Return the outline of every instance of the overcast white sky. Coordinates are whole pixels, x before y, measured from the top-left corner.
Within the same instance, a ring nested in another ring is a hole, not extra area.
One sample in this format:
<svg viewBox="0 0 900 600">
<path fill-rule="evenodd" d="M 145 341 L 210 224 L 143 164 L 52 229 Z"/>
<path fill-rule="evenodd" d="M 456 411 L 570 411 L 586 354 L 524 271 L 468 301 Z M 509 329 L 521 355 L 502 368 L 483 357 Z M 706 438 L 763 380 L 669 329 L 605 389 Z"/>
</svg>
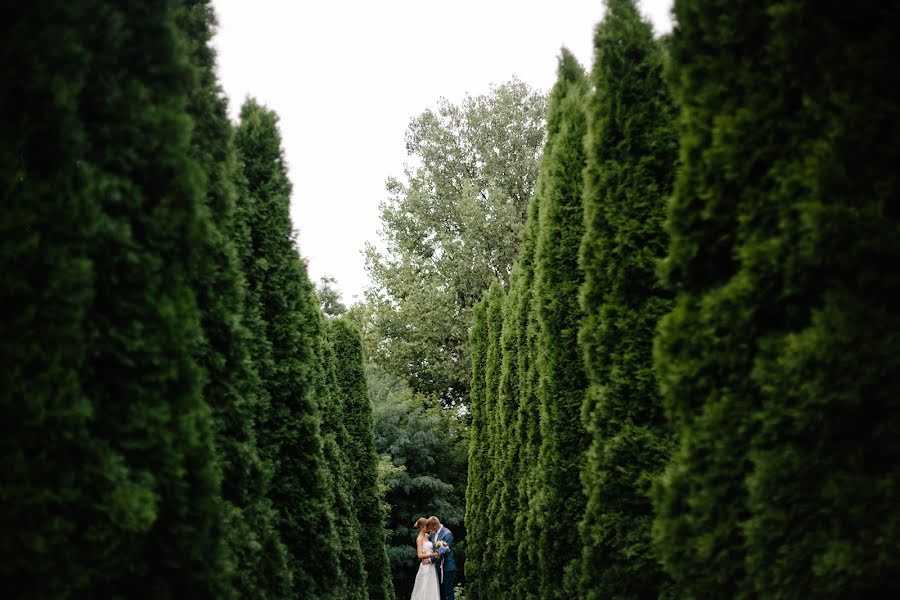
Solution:
<svg viewBox="0 0 900 600">
<path fill-rule="evenodd" d="M 400 176 L 406 159 L 404 137 L 409 120 L 443 96 L 457 102 L 468 93 L 477 95 L 515 75 L 531 86 L 547 91 L 553 85 L 559 47 L 567 46 L 588 69 L 592 59 L 592 31 L 605 10 L 600 0 L 463 0 L 436 2 L 429 0 L 336 1 L 279 0 L 214 0 L 220 27 L 215 39 L 221 82 L 230 100 L 230 112 L 235 118 L 244 99 L 250 94 L 279 114 L 285 152 L 294 189 L 291 212 L 298 233 L 301 254 L 307 258 L 314 281 L 324 274 L 334 275 L 348 303 L 368 285 L 361 252 L 364 242 L 378 240 L 378 204 L 387 197 L 383 186 L 388 175 Z M 671 0 L 642 0 L 642 11 L 652 20 L 658 34 L 671 30 Z"/>
</svg>

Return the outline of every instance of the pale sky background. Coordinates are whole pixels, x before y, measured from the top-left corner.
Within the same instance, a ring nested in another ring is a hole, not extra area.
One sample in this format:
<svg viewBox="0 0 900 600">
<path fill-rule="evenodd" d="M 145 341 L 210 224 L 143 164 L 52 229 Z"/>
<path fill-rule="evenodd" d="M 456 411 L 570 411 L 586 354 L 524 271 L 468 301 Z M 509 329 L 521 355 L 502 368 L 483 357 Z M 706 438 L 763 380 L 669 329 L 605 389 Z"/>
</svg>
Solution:
<svg viewBox="0 0 900 600">
<path fill-rule="evenodd" d="M 220 80 L 229 98 L 231 117 L 236 118 L 241 103 L 249 94 L 277 112 L 293 190 L 291 212 L 302 255 L 307 258 L 314 282 L 323 274 L 335 276 L 347 304 L 369 284 L 361 252 L 365 241 L 378 241 L 379 203 L 386 199 L 384 184 L 388 176 L 401 176 L 406 158 L 404 136 L 410 119 L 435 104 L 442 96 L 454 101 L 487 92 L 491 83 L 503 83 L 514 75 L 534 88 L 547 91 L 554 84 L 558 50 L 565 45 L 588 69 L 592 61 L 592 33 L 605 8 L 600 0 L 463 0 L 436 2 L 429 0 L 335 1 L 279 0 L 213 0 L 220 23 L 215 42 Z M 659 33 L 671 31 L 671 0 L 643 0 L 640 7 Z"/>
</svg>

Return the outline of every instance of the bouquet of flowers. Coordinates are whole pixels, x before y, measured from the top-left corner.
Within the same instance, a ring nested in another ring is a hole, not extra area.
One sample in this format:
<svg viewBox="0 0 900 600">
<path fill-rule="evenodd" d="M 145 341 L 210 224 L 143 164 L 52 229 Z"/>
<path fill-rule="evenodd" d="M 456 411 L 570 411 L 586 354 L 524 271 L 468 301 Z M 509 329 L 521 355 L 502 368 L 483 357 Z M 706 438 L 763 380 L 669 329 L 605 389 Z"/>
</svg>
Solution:
<svg viewBox="0 0 900 600">
<path fill-rule="evenodd" d="M 442 555 L 446 554 L 450 550 L 449 545 L 446 541 L 442 540 L 438 540 L 440 541 L 435 542 L 433 546 L 435 551 Z"/>
</svg>

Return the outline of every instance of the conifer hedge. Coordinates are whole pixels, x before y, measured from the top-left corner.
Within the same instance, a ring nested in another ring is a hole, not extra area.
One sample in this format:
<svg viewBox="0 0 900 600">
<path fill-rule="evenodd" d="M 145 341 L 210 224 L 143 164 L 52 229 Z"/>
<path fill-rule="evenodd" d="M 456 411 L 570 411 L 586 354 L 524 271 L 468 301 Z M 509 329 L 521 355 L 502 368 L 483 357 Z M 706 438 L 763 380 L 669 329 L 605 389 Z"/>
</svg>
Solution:
<svg viewBox="0 0 900 600">
<path fill-rule="evenodd" d="M 236 162 L 232 126 L 227 117 L 227 99 L 223 96 L 215 74 L 215 54 L 209 45 L 216 25 L 215 17 L 209 0 L 184 0 L 176 21 L 185 36 L 192 61 L 196 68 L 195 83 L 188 97 L 188 111 L 194 122 L 190 154 L 203 169 L 206 189 L 200 255 L 195 276 L 194 289 L 201 312 L 204 337 L 198 349 L 198 361 L 206 371 L 204 394 L 213 411 L 223 498 L 226 508 L 224 528 L 229 550 L 234 585 L 241 598 L 284 598 L 289 594 L 290 576 L 286 564 L 286 550 L 274 530 L 275 515 L 266 497 L 268 486 L 267 466 L 260 456 L 257 440 L 257 428 L 265 393 L 250 352 L 250 333 L 244 323 L 246 304 L 246 286 L 236 243 Z"/>
<path fill-rule="evenodd" d="M 375 477 L 371 412 L 364 387 L 345 390 L 337 373 L 363 373 L 361 351 L 342 352 L 340 363 L 327 338 L 312 287 L 294 244 L 288 210 L 290 191 L 274 114 L 251 101 L 244 107 L 236 138 L 217 79 L 211 40 L 216 21 L 209 0 L 109 3 L 42 1 L 11 7 L 0 33 L 0 50 L 9 75 L 0 86 L 0 175 L 5 199 L 0 246 L 2 362 L 0 374 L 3 427 L 0 456 L 4 460 L 0 584 L 19 598 L 388 598 L 390 590 Z M 372 530 L 364 558 L 357 531 Z M 363 423 L 346 428 L 350 404 Z M 382 565 L 373 581 L 366 566 L 370 558 Z"/>
<path fill-rule="evenodd" d="M 516 356 L 518 380 L 519 402 L 513 434 L 516 441 L 510 442 L 519 448 L 518 461 L 519 469 L 518 478 L 508 484 L 517 490 L 518 513 L 514 519 L 513 539 L 515 548 L 515 558 L 512 565 L 515 582 L 511 589 L 521 598 L 532 600 L 539 597 L 538 545 L 534 542 L 538 537 L 536 505 L 538 484 L 537 473 L 539 451 L 541 443 L 540 424 L 540 404 L 538 398 L 537 343 L 539 324 L 534 307 L 534 259 L 538 233 L 541 194 L 537 193 L 531 200 L 523 237 L 522 252 L 511 285 L 510 297 L 515 299 L 516 317 L 507 321 L 510 327 L 515 327 L 520 346 Z"/>
<path fill-rule="evenodd" d="M 345 451 L 350 440 L 344 421 L 344 400 L 337 378 L 337 358 L 328 335 L 329 329 L 322 315 L 319 320 L 320 330 L 316 337 L 320 369 L 316 376 L 317 398 L 322 420 L 323 451 L 328 471 L 329 500 L 339 544 L 339 574 L 330 591 L 330 596 L 337 599 L 360 600 L 367 598 L 366 576 L 360 539 L 359 525 L 356 516 L 349 463 Z"/>
<path fill-rule="evenodd" d="M 538 491 L 534 517 L 539 525 L 538 548 L 541 598 L 564 599 L 574 596 L 581 548 L 577 525 L 584 511 L 584 496 L 580 479 L 587 439 L 580 417 L 587 382 L 577 341 L 581 313 L 577 293 L 584 278 L 577 260 L 584 229 L 581 176 L 585 163 L 584 139 L 586 127 L 584 102 L 588 84 L 583 70 L 571 53 L 563 49 L 558 70 L 558 79 L 550 96 L 547 121 L 548 141 L 541 163 L 539 191 L 539 228 L 535 257 L 534 302 L 539 328 L 536 340 L 541 441 L 537 473 Z"/>
<path fill-rule="evenodd" d="M 178 593 L 200 598 L 229 597 L 228 564 L 221 533 L 222 509 L 210 411 L 202 396 L 203 375 L 193 355 L 201 340 L 200 311 L 193 295 L 192 282 L 201 243 L 203 188 L 201 167 L 190 158 L 190 123 L 185 110 L 193 79 L 174 20 L 176 2 L 49 3 L 16 6 L 0 43 L 9 77 L 2 86 L 1 168 L 6 202 L 2 241 L 3 302 L 7 312 L 3 320 L 4 505 L 3 516 L 4 587 L 17 590 L 22 597 L 162 597 Z"/>
<path fill-rule="evenodd" d="M 487 472 L 489 466 L 486 459 L 486 448 L 488 441 L 486 434 L 485 419 L 488 415 L 484 409 L 485 371 L 487 333 L 486 306 L 488 300 L 484 298 L 473 307 L 473 320 L 470 332 L 470 354 L 471 366 L 470 405 L 471 417 L 466 498 L 466 512 L 465 521 L 468 537 L 466 552 L 465 575 L 467 582 L 467 594 L 476 600 L 482 597 L 482 584 L 487 575 L 482 572 L 483 561 L 485 557 L 484 546 L 487 533 L 484 524 L 484 514 L 486 503 L 485 493 Z"/>
<path fill-rule="evenodd" d="M 802 0 L 753 2 L 676 0 L 678 25 L 671 42 L 677 96 L 683 107 L 681 160 L 670 217 L 671 243 L 666 275 L 678 294 L 675 309 L 663 320 L 656 357 L 667 410 L 680 444 L 656 496 L 656 533 L 660 554 L 682 597 L 850 598 L 889 597 L 898 594 L 896 542 L 900 527 L 896 509 L 900 487 L 897 389 L 900 312 L 892 300 L 900 285 L 895 266 L 899 253 L 896 171 L 900 148 L 894 141 L 900 129 L 900 101 L 884 93 L 898 84 L 898 72 L 888 64 L 898 51 L 898 12 L 882 3 L 865 1 L 849 7 Z"/>
<path fill-rule="evenodd" d="M 584 315 L 579 337 L 590 384 L 583 408 L 590 444 L 582 478 L 588 501 L 582 523 L 581 595 L 585 599 L 628 598 L 655 599 L 666 594 L 668 583 L 651 545 L 652 508 L 649 493 L 651 480 L 661 472 L 669 457 L 671 445 L 652 362 L 653 339 L 659 318 L 670 308 L 670 293 L 662 287 L 655 271 L 668 245 L 663 225 L 672 184 L 677 153 L 674 104 L 662 75 L 662 52 L 649 24 L 642 19 L 633 0 L 608 0 L 606 15 L 594 34 L 595 58 L 591 79 L 594 91 L 588 102 L 587 165 L 584 178 L 585 233 L 582 242 L 580 263 L 586 279 L 581 289 L 581 304 Z"/>
<path fill-rule="evenodd" d="M 394 595 L 385 543 L 385 516 L 378 488 L 377 471 L 378 458 L 374 442 L 372 409 L 365 372 L 361 337 L 357 330 L 345 319 L 330 319 L 327 324 L 328 337 L 335 355 L 335 373 L 338 395 L 342 400 L 342 412 L 340 416 L 345 426 L 347 438 L 343 447 L 348 467 L 350 488 L 353 492 L 353 501 L 356 520 L 359 524 L 359 537 L 364 557 L 366 584 L 369 600 L 394 600 Z"/>
<path fill-rule="evenodd" d="M 314 598 L 330 594 L 333 587 L 343 584 L 339 574 L 339 543 L 331 506 L 333 500 L 320 430 L 321 416 L 317 409 L 316 390 L 317 371 L 323 368 L 319 348 L 319 315 L 313 289 L 296 249 L 289 213 L 291 186 L 288 180 L 275 114 L 251 99 L 242 105 L 235 141 L 246 182 L 245 194 L 239 199 L 248 205 L 242 214 L 247 218 L 252 251 L 244 266 L 248 284 L 256 292 L 272 360 L 261 366 L 260 374 L 268 392 L 270 406 L 264 423 L 262 440 L 264 456 L 273 463 L 274 473 L 269 497 L 279 510 L 279 530 L 289 552 L 295 598 Z M 319 385 L 319 394 L 327 394 L 327 387 Z"/>
</svg>

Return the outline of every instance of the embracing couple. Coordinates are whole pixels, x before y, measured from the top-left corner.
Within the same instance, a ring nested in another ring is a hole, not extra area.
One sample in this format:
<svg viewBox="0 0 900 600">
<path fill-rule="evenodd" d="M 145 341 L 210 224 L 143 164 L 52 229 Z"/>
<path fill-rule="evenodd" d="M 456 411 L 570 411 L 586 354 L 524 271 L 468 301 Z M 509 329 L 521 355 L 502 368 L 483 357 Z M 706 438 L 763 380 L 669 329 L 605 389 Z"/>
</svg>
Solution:
<svg viewBox="0 0 900 600">
<path fill-rule="evenodd" d="M 420 563 L 413 590 L 411 600 L 454 600 L 454 585 L 456 566 L 451 546 L 453 542 L 453 534 L 441 524 L 437 517 L 433 516 L 429 518 L 419 518 L 413 527 L 419 531 L 416 541 L 417 553 Z"/>
</svg>

